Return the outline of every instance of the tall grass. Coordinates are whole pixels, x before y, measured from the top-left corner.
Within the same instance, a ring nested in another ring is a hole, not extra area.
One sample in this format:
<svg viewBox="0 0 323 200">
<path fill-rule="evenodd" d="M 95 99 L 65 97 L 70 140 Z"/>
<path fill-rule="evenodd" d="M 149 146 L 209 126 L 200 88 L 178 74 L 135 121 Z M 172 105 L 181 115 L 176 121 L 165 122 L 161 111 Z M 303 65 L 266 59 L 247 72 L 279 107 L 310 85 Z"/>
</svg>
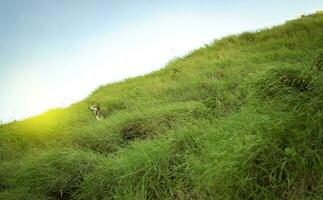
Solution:
<svg viewBox="0 0 323 200">
<path fill-rule="evenodd" d="M 0 199 L 98 199 L 243 199 L 248 200 L 269 199 L 323 199 L 323 75 L 322 70 L 323 56 L 323 15 L 319 12 L 308 16 L 286 22 L 286 24 L 254 32 L 247 32 L 237 35 L 229 36 L 200 48 L 183 57 L 170 61 L 165 68 L 147 75 L 100 87 L 88 97 L 82 101 L 63 109 L 54 109 L 33 118 L 0 126 Z M 98 121 L 86 108 L 93 103 L 99 103 L 107 117 Z"/>
</svg>

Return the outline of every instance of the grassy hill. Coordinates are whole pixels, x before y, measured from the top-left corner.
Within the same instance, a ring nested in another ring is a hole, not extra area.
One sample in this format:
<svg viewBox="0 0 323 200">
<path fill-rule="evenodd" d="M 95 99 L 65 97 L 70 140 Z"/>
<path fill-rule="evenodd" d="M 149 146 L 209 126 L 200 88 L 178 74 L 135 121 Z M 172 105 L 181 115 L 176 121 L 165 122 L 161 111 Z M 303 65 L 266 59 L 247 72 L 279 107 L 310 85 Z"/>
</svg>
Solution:
<svg viewBox="0 0 323 200">
<path fill-rule="evenodd" d="M 183 57 L 171 61 L 161 70 L 147 75 L 100 87 L 87 98 L 67 108 L 51 110 L 41 115 L 24 120 L 0 126 L 0 199 L 10 200 L 63 199 L 121 199 L 170 199 L 174 200 L 191 199 L 242 199 L 249 200 L 298 199 L 323 199 L 323 13 L 318 12 L 269 29 L 229 36 L 198 49 Z M 107 117 L 99 122 L 87 107 L 95 103 L 99 103 Z"/>
</svg>

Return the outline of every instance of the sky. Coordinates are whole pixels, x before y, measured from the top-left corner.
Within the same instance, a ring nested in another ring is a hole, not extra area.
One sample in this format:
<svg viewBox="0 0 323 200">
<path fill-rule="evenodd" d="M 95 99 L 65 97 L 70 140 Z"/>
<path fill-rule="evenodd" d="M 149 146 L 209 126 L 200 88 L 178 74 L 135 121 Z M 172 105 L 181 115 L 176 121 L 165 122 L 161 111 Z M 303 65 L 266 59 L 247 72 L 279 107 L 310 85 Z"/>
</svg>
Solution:
<svg viewBox="0 0 323 200">
<path fill-rule="evenodd" d="M 283 23 L 288 20 L 323 9 L 323 0 L 273 0 L 269 1 L 251 0 L 158 0 L 31 0 L 0 0 L 0 123 L 23 119 L 27 117 L 39 114 L 51 108 L 67 106 L 84 98 L 101 85 L 148 73 L 160 69 L 171 59 L 182 56 L 193 50 L 229 34 L 235 34 L 247 31 L 251 31 Z"/>
</svg>

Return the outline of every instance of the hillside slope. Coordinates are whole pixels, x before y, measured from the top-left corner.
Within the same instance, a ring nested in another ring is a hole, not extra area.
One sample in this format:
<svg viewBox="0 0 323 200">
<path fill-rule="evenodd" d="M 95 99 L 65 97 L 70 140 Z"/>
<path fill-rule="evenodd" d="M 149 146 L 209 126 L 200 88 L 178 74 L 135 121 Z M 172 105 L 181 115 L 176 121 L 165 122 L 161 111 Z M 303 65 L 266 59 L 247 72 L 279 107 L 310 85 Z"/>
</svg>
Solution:
<svg viewBox="0 0 323 200">
<path fill-rule="evenodd" d="M 323 13 L 315 13 L 269 29 L 229 36 L 192 52 L 184 57 L 173 60 L 163 69 L 147 75 L 100 87 L 86 99 L 67 108 L 51 110 L 39 116 L 0 126 L 0 199 L 66 199 L 221 199 L 322 199 L 323 193 L 323 29 Z M 99 103 L 107 117 L 99 122 L 87 108 L 94 103 Z"/>
</svg>

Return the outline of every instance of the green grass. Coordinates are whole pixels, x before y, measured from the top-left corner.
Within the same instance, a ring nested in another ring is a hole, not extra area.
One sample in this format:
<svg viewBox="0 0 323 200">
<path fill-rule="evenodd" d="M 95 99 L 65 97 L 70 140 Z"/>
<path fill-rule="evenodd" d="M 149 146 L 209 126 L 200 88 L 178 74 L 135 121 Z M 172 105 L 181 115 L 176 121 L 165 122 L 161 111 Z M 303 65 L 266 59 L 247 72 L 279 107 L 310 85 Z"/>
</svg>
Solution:
<svg viewBox="0 0 323 200">
<path fill-rule="evenodd" d="M 100 87 L 87 98 L 67 108 L 50 110 L 42 115 L 0 126 L 0 199 L 19 200 L 91 199 L 95 200 L 114 199 L 171 199 L 175 200 L 190 199 L 243 199 L 247 200 L 298 199 L 322 199 L 323 193 L 323 14 L 318 12 L 271 28 L 229 36 L 200 48 L 183 57 L 171 61 L 162 69 L 147 75 Z M 94 103 L 99 103 L 108 117 L 98 122 L 87 107 Z"/>
</svg>

